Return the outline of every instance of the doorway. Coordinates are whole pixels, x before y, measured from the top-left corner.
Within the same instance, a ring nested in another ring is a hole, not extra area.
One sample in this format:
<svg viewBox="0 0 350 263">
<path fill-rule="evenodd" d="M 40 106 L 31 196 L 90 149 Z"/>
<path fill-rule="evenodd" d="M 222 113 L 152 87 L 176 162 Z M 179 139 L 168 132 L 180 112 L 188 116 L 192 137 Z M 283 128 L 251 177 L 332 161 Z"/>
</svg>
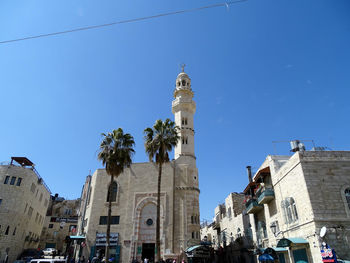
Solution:
<svg viewBox="0 0 350 263">
<path fill-rule="evenodd" d="M 153 261 L 154 263 L 155 249 L 155 243 L 143 243 L 142 246 L 142 259 L 147 258 L 151 262 Z"/>
<path fill-rule="evenodd" d="M 308 263 L 308 261 L 306 249 L 300 249 L 296 250 L 293 250 L 293 254 L 294 260 L 295 263 Z"/>
</svg>

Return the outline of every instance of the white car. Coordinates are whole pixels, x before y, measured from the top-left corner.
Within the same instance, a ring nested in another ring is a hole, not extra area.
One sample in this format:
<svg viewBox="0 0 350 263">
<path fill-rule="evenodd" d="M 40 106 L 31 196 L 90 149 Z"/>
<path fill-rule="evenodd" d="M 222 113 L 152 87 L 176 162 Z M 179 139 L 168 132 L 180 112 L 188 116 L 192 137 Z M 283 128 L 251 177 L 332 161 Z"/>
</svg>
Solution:
<svg viewBox="0 0 350 263">
<path fill-rule="evenodd" d="M 55 253 L 57 253 L 57 250 L 54 248 L 45 248 L 43 251 L 44 255 L 47 256 L 51 256 Z"/>
</svg>

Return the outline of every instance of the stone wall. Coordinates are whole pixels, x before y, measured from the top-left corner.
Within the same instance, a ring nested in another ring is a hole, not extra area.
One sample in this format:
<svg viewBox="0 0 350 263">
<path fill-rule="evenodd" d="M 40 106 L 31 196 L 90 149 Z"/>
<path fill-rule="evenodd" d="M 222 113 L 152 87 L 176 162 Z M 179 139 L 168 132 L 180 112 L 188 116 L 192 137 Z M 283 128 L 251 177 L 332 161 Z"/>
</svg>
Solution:
<svg viewBox="0 0 350 263">
<path fill-rule="evenodd" d="M 39 244 L 39 238 L 41 234 L 49 202 L 50 194 L 48 190 L 43 183 L 32 169 L 11 165 L 0 165 L 0 199 L 2 199 L 0 206 L 0 261 L 4 259 L 6 254 L 6 250 L 8 250 L 9 262 L 13 262 L 22 251 L 27 248 L 37 248 Z M 11 178 L 16 177 L 14 185 L 11 185 Z M 9 182 L 4 184 L 7 175 L 9 178 Z M 18 178 L 23 179 L 18 187 Z M 7 227 L 9 230 L 6 235 Z"/>
</svg>

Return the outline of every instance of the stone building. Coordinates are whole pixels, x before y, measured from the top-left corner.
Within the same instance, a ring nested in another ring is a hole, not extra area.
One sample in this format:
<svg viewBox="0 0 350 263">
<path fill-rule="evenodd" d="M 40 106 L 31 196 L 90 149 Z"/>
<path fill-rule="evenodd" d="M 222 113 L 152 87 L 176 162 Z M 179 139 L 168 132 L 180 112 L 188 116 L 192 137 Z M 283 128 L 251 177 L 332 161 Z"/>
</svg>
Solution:
<svg viewBox="0 0 350 263">
<path fill-rule="evenodd" d="M 186 248 L 200 243 L 199 197 L 198 174 L 194 149 L 194 123 L 193 118 L 196 106 L 192 99 L 194 94 L 191 87 L 191 80 L 185 72 L 181 72 L 176 79 L 172 111 L 175 116 L 176 125 L 180 127 L 181 138 L 175 148 L 175 159 L 163 166 L 161 193 L 161 247 L 160 252 L 162 258 L 175 258 L 180 256 Z M 155 258 L 156 208 L 158 166 L 150 161 L 145 163 L 135 163 L 116 179 L 112 186 L 113 192 L 111 236 L 112 247 L 111 252 L 119 262 L 131 262 L 134 258 L 140 260 L 145 257 L 150 259 Z M 104 169 L 98 169 L 86 182 L 82 198 L 82 204 L 87 200 L 81 213 L 83 225 L 79 225 L 78 227 L 85 239 L 79 252 L 87 258 L 91 257 L 104 250 L 106 241 L 107 197 L 107 190 L 110 183 L 110 178 Z"/>
<path fill-rule="evenodd" d="M 298 151 L 291 156 L 268 156 L 244 191 L 246 195 L 246 211 L 254 216 L 256 231 L 255 241 L 258 247 L 262 250 L 271 247 L 281 262 L 322 262 L 321 253 L 321 243 L 325 242 L 336 251 L 339 258 L 350 260 L 350 152 L 332 151 Z M 324 238 L 320 237 L 320 229 L 324 226 L 328 229 Z"/>
<path fill-rule="evenodd" d="M 218 205 L 215 209 L 215 216 L 213 221 L 210 225 L 201 225 L 201 240 L 210 242 L 216 251 L 223 249 L 224 254 L 222 259 L 225 262 L 235 262 L 239 263 L 246 262 L 254 262 L 254 254 L 253 235 L 255 235 L 254 215 L 250 215 L 245 212 L 244 199 L 244 193 L 231 193 L 225 198 L 225 203 Z"/>
<path fill-rule="evenodd" d="M 41 234 L 47 209 L 49 204 L 50 191 L 34 167 L 34 164 L 28 159 L 24 157 L 12 157 L 10 163 L 0 165 L 0 261 L 4 260 L 7 256 L 9 262 L 13 262 L 22 251 L 27 248 L 37 248 L 39 244 L 39 238 Z"/>
<path fill-rule="evenodd" d="M 66 240 L 67 236 L 75 235 L 77 233 L 78 217 L 78 213 L 80 205 L 80 199 L 70 200 L 66 200 L 55 193 L 55 196 L 51 196 L 48 210 L 46 216 L 45 221 L 40 239 L 40 248 L 55 248 L 62 253 L 67 253 L 67 244 Z"/>
</svg>

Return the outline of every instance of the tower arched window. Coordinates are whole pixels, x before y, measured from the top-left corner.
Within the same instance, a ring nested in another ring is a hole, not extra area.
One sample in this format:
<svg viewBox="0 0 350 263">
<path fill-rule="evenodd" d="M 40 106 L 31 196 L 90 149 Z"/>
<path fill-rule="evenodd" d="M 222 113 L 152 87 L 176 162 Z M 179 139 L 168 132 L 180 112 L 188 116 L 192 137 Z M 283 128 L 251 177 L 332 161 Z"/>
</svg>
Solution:
<svg viewBox="0 0 350 263">
<path fill-rule="evenodd" d="M 5 233 L 5 235 L 8 235 L 9 231 L 9 226 L 7 226 Z"/>
<path fill-rule="evenodd" d="M 111 192 L 111 200 L 112 202 L 116 202 L 117 193 L 118 187 L 116 182 L 114 182 L 110 185 L 109 190 L 107 196 L 107 202 L 109 202 L 110 194 L 110 190 Z"/>
<path fill-rule="evenodd" d="M 344 192 L 345 197 L 347 204 L 347 205 L 350 211 L 350 188 L 346 188 Z"/>
</svg>

